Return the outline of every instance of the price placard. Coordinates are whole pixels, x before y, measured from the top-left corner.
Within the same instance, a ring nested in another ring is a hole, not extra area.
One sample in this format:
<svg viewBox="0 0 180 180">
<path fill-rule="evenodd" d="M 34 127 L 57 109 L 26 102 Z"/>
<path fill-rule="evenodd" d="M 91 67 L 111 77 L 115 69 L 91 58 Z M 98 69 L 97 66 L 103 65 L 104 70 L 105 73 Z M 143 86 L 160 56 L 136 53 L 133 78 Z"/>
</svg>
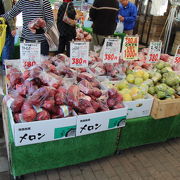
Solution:
<svg viewBox="0 0 180 180">
<path fill-rule="evenodd" d="M 138 53 L 139 41 L 139 37 L 137 36 L 126 36 L 124 39 L 122 51 L 122 56 L 123 60 L 131 61 L 132 60 L 138 60 Z"/>
<path fill-rule="evenodd" d="M 179 64 L 180 62 L 180 44 L 177 48 L 176 54 L 174 58 L 174 63 Z"/>
<path fill-rule="evenodd" d="M 148 63 L 154 63 L 158 62 L 158 61 L 160 58 L 162 45 L 162 41 L 155 42 L 151 41 L 153 42 L 150 42 L 148 55 L 147 60 Z"/>
<path fill-rule="evenodd" d="M 89 42 L 71 42 L 70 47 L 70 67 L 77 68 L 79 68 L 88 67 L 89 51 Z"/>
<path fill-rule="evenodd" d="M 20 55 L 21 65 L 22 69 L 27 69 L 32 66 L 38 63 L 36 62 L 39 62 L 40 64 L 41 58 L 41 52 L 40 43 L 20 43 Z"/>
<path fill-rule="evenodd" d="M 120 48 L 121 43 L 121 39 L 105 39 L 104 47 L 103 52 L 103 63 L 117 63 L 119 62 Z"/>
</svg>

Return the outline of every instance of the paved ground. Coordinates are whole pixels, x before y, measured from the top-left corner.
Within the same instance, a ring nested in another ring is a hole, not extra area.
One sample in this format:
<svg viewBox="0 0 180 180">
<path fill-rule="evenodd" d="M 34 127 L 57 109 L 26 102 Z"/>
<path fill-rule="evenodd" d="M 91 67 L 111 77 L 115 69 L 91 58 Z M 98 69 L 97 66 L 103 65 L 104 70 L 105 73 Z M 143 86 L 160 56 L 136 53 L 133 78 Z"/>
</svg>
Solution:
<svg viewBox="0 0 180 180">
<path fill-rule="evenodd" d="M 161 143 L 157 144 L 143 146 L 123 151 L 120 155 L 116 155 L 98 160 L 73 166 L 46 171 L 36 173 L 23 176 L 25 180 L 154 180 L 180 180 L 180 139 L 175 139 L 169 141 L 165 143 Z M 7 158 L 6 151 L 3 138 L 0 138 L 0 180 L 9 180 L 9 176 L 7 162 Z"/>
</svg>

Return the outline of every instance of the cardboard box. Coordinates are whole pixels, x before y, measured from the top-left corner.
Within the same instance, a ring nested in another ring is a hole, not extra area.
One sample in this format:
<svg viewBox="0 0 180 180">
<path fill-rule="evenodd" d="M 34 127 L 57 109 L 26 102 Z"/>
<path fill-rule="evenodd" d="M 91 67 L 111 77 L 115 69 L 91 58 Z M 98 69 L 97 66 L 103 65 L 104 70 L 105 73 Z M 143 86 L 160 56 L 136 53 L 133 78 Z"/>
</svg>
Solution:
<svg viewBox="0 0 180 180">
<path fill-rule="evenodd" d="M 151 112 L 153 102 L 154 98 L 150 95 L 148 95 L 146 99 L 141 99 L 134 101 L 124 102 L 124 103 L 128 108 L 128 112 L 127 119 L 130 119 L 140 117 L 149 116 Z"/>
<path fill-rule="evenodd" d="M 160 100 L 155 97 L 154 99 L 153 108 L 152 106 L 151 116 L 155 119 L 160 119 L 169 117 L 178 115 L 179 113 L 180 115 L 180 98 L 173 99 L 161 100 Z"/>
<path fill-rule="evenodd" d="M 41 121 L 37 121 L 25 123 L 15 123 L 14 120 L 11 109 L 9 107 L 8 110 L 8 118 L 9 118 L 12 129 L 13 139 L 14 137 L 15 146 L 21 146 L 30 144 L 34 144 L 51 141 L 75 137 L 76 127 L 77 116 L 76 115 L 72 117 L 56 119 L 47 120 Z"/>
<path fill-rule="evenodd" d="M 125 120 L 127 116 L 127 111 L 128 109 L 125 105 L 125 108 L 118 109 L 109 111 L 102 112 L 90 114 L 85 115 L 81 115 L 77 116 L 77 121 L 76 136 L 80 136 L 99 132 L 113 129 L 126 126 L 125 125 Z"/>
<path fill-rule="evenodd" d="M 41 121 L 37 121 L 25 123 L 15 123 L 14 120 L 12 112 L 10 108 L 8 108 L 8 118 L 9 118 L 12 129 L 13 139 L 14 137 L 15 146 L 20 146 L 45 142 L 58 140 L 63 139 L 70 138 L 83 135 L 95 133 L 112 129 L 123 127 L 125 126 L 125 121 L 127 114 L 128 109 L 126 106 L 125 108 L 114 110 L 109 111 L 90 114 L 77 116 L 75 112 L 73 117 L 54 119 Z"/>
</svg>

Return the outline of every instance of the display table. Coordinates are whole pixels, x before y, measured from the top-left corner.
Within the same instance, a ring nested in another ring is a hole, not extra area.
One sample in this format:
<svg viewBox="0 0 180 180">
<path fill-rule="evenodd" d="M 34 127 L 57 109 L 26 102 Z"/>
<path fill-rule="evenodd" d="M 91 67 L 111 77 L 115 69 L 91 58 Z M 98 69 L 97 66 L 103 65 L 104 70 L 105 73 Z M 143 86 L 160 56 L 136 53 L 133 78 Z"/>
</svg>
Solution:
<svg viewBox="0 0 180 180">
<path fill-rule="evenodd" d="M 9 118 L 4 105 L 3 106 L 3 120 L 5 136 L 9 159 L 11 172 L 13 176 L 20 176 L 25 174 L 34 172 L 77 164 L 89 161 L 108 156 L 115 154 L 119 150 L 126 149 L 132 147 L 153 143 L 166 141 L 167 139 L 176 137 L 180 137 L 180 115 L 175 117 L 168 118 L 156 120 L 150 117 L 146 117 L 127 120 L 126 126 L 124 128 L 111 130 L 89 135 L 82 136 L 74 138 L 66 139 L 43 143 L 17 147 L 15 146 L 12 134 L 12 130 L 9 122 Z"/>
<path fill-rule="evenodd" d="M 119 141 L 118 150 L 121 150 L 129 148 L 143 145 L 148 144 L 160 142 L 163 142 L 171 138 L 180 137 L 180 115 L 177 116 L 163 119 L 156 120 L 151 117 L 145 117 L 133 119 L 126 120 L 126 125 L 123 129 L 122 127 L 121 135 Z"/>
<path fill-rule="evenodd" d="M 17 147 L 14 144 L 10 123 L 7 122 L 9 118 L 6 112 L 6 109 L 3 105 L 3 114 L 4 128 L 6 132 L 6 141 L 8 141 L 7 146 L 9 153 L 9 159 L 11 166 L 11 172 L 13 176 L 18 176 L 29 173 L 50 169 L 72 165 L 81 163 L 112 155 L 116 152 L 117 148 L 117 139 L 120 129 L 116 129 L 89 135 L 73 138 L 43 143 L 23 146 Z M 8 123 L 8 128 L 6 127 Z"/>
</svg>

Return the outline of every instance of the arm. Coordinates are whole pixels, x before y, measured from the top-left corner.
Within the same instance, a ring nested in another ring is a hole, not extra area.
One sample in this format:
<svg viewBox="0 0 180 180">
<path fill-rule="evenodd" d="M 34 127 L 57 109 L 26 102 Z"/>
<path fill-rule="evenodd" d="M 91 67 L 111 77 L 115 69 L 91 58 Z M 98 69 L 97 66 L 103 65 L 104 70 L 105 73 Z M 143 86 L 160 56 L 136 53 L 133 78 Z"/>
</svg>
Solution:
<svg viewBox="0 0 180 180">
<path fill-rule="evenodd" d="M 22 1 L 24 0 L 20 0 L 13 6 L 14 7 L 10 9 L 12 10 L 10 10 L 3 15 L 3 16 L 9 23 L 9 20 L 14 18 L 15 17 L 20 13 L 22 12 Z"/>
<path fill-rule="evenodd" d="M 137 13 L 137 9 L 135 5 L 132 9 L 131 16 L 127 17 L 124 17 L 124 21 L 127 22 L 132 22 L 136 21 Z"/>
<path fill-rule="evenodd" d="M 7 3 L 4 3 L 4 7 L 5 11 L 6 12 L 10 11 L 12 8 L 12 2 L 13 1 L 9 0 L 4 1 Z M 9 21 L 8 19 L 8 23 L 11 30 L 12 31 L 16 29 L 15 24 L 15 20 L 14 19 L 10 19 Z"/>
<path fill-rule="evenodd" d="M 47 24 L 46 27 L 45 31 L 50 29 L 52 26 L 54 22 L 54 20 L 52 10 L 51 5 L 49 1 L 50 0 L 44 0 L 43 7 L 45 16 L 45 20 Z"/>
</svg>

